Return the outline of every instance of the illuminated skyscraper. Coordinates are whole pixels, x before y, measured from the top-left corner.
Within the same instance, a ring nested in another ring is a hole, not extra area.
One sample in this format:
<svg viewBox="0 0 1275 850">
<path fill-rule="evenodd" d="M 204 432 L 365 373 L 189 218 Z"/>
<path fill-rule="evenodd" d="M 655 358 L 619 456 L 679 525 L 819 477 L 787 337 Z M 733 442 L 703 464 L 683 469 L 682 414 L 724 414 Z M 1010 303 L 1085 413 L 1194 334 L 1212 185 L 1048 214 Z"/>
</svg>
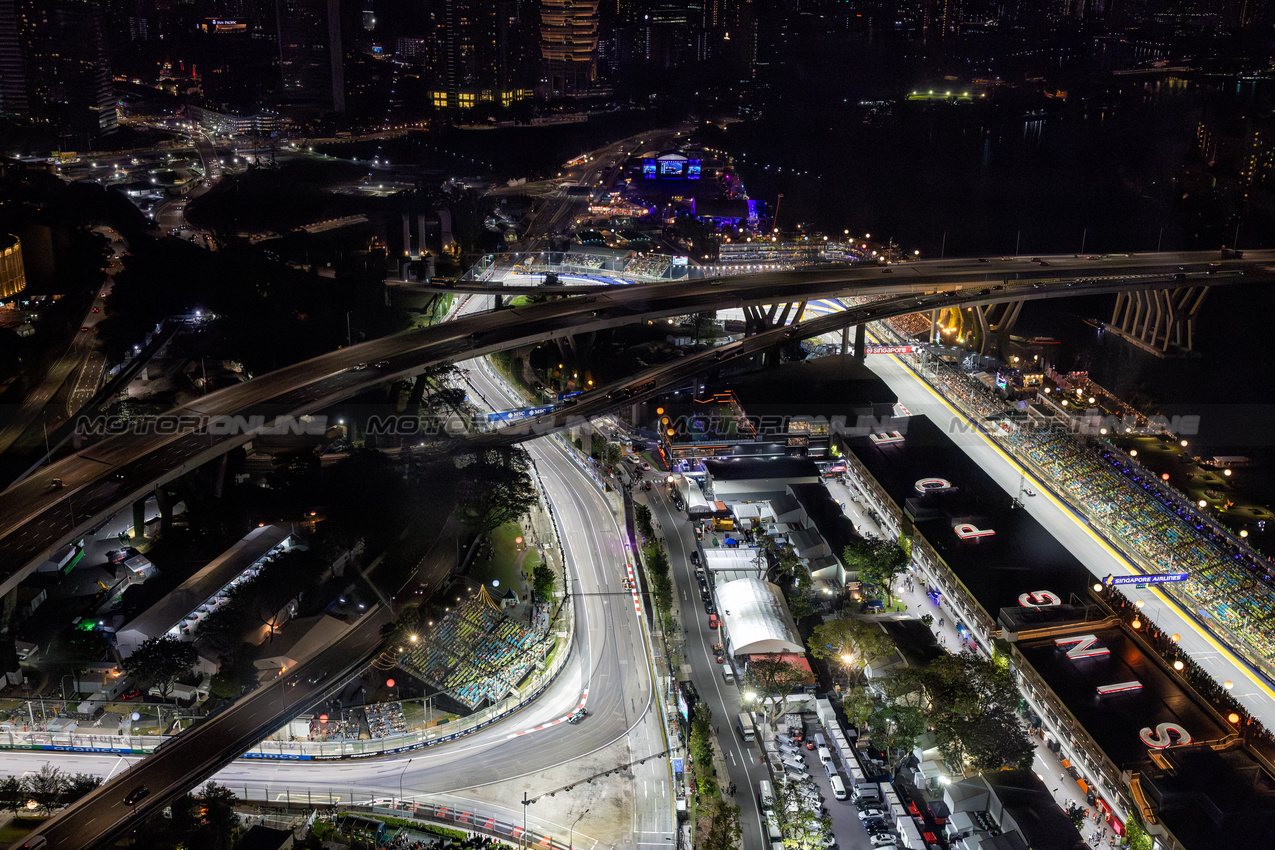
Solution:
<svg viewBox="0 0 1275 850">
<path fill-rule="evenodd" d="M 18 0 L 0 3 L 0 111 L 50 124 L 61 134 L 63 143 L 76 146 L 118 130 L 115 98 L 104 32 L 101 6 L 90 0 Z"/>
<path fill-rule="evenodd" d="M 550 96 L 569 96 L 586 93 L 594 86 L 597 78 L 597 64 L 599 0 L 541 0 L 541 55 L 544 62 L 544 84 Z"/>
<path fill-rule="evenodd" d="M 338 112 L 345 112 L 345 83 L 339 0 L 276 0 L 281 87 L 280 100 L 284 105 L 303 106 Z"/>
</svg>

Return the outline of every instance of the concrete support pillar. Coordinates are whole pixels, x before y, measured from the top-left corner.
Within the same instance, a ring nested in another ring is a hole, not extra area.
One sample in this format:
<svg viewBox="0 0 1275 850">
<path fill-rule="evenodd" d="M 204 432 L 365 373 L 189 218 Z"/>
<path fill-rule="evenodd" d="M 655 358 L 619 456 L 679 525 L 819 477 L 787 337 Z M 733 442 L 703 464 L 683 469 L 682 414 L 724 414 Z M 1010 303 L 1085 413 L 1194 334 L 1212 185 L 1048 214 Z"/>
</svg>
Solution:
<svg viewBox="0 0 1275 850">
<path fill-rule="evenodd" d="M 170 533 L 173 519 L 172 512 L 172 499 L 163 487 L 158 487 L 155 492 L 161 522 L 160 529 L 160 538 Z"/>
<path fill-rule="evenodd" d="M 981 355 L 986 355 L 988 352 L 991 334 L 991 330 L 987 315 L 989 307 L 988 305 L 975 305 L 973 309 L 978 325 L 979 336 L 977 352 Z"/>
<path fill-rule="evenodd" d="M 939 309 L 932 309 L 930 312 L 930 332 L 929 336 L 931 344 L 937 344 L 939 340 L 941 326 Z"/>
<path fill-rule="evenodd" d="M 410 255 L 411 251 L 411 242 L 410 223 L 409 216 L 404 212 L 401 217 L 401 227 L 403 243 L 403 249 L 406 254 Z"/>
<path fill-rule="evenodd" d="M 418 407 L 422 402 L 427 384 L 427 380 L 426 376 L 422 374 L 415 379 L 409 396 L 408 403 L 409 410 Z"/>
<path fill-rule="evenodd" d="M 221 499 L 225 491 L 225 487 L 233 482 L 228 480 L 231 474 L 230 472 L 229 453 L 221 455 L 218 465 L 218 469 L 214 491 L 215 498 Z"/>
<path fill-rule="evenodd" d="M 840 353 L 844 356 L 849 354 L 849 325 L 841 328 Z"/>
<path fill-rule="evenodd" d="M 414 257 L 419 259 L 426 254 L 426 242 L 425 238 L 426 230 L 426 221 L 424 213 L 418 213 L 417 218 L 417 232 L 416 236 L 417 242 Z"/>
<path fill-rule="evenodd" d="M 135 539 L 139 541 L 146 539 L 145 506 L 146 502 L 146 498 L 144 497 L 133 502 L 132 508 L 134 535 Z"/>
<path fill-rule="evenodd" d="M 1015 301 L 1003 303 L 999 320 L 993 325 L 993 330 L 1001 334 L 1008 334 L 1013 330 L 1019 317 L 1024 301 Z"/>
<path fill-rule="evenodd" d="M 1109 329 L 1141 347 L 1163 356 L 1173 351 L 1188 352 L 1193 351 L 1195 323 L 1210 287 L 1185 286 L 1171 290 L 1157 290 L 1118 294 Z"/>
<path fill-rule="evenodd" d="M 1116 300 L 1109 326 L 1113 328 L 1117 328 L 1121 330 L 1127 330 L 1125 324 L 1127 321 L 1131 299 L 1129 292 L 1118 292 L 1116 296 Z"/>
<path fill-rule="evenodd" d="M 855 326 L 855 355 L 858 362 L 863 363 L 866 355 L 866 323 L 861 323 Z"/>
</svg>

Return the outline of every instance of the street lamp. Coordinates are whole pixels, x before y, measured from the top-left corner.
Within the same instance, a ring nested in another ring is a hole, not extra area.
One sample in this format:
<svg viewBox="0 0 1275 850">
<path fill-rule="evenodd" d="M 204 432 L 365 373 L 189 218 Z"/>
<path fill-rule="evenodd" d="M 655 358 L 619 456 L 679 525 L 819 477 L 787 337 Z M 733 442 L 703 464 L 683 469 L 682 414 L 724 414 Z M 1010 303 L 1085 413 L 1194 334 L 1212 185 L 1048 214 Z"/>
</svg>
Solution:
<svg viewBox="0 0 1275 850">
<path fill-rule="evenodd" d="M 400 794 L 399 799 L 400 805 L 403 801 L 403 780 L 405 772 L 410 765 L 413 759 L 409 758 L 405 764 L 404 767 L 400 773 L 399 786 Z"/>
<path fill-rule="evenodd" d="M 575 825 L 590 811 L 587 807 L 575 820 L 572 824 L 569 831 L 569 837 L 568 850 L 573 850 L 573 838 Z"/>
</svg>

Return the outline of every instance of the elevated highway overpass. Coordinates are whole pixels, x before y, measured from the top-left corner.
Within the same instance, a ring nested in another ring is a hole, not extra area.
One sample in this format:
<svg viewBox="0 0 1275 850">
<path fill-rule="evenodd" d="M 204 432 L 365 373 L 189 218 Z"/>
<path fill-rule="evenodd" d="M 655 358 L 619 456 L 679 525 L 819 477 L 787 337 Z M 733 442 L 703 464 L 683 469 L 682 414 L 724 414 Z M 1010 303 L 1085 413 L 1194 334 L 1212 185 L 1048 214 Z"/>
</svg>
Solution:
<svg viewBox="0 0 1275 850">
<path fill-rule="evenodd" d="M 1213 285 L 1269 280 L 1275 276 L 1274 252 L 1250 252 L 1242 259 L 1221 259 L 1214 253 L 1180 253 L 1099 258 L 1047 258 L 1048 266 L 1014 260 L 958 260 L 923 262 L 882 269 L 874 266 L 811 272 L 782 272 L 616 288 L 542 304 L 493 311 L 353 346 L 289 366 L 176 408 L 159 421 L 120 423 L 124 432 L 108 436 L 0 493 L 0 592 L 8 593 L 59 547 L 156 487 L 216 458 L 274 424 L 277 417 L 304 417 L 395 379 L 416 375 L 428 368 L 544 340 L 693 312 L 864 295 L 887 297 L 862 308 L 808 322 L 790 333 L 803 337 L 868 320 L 937 308 L 1146 289 L 1172 289 L 1193 283 Z M 776 343 L 769 336 L 737 344 L 742 355 Z M 600 411 L 632 401 L 632 395 L 594 401 Z M 702 361 L 687 357 L 684 368 L 703 367 Z"/>
</svg>

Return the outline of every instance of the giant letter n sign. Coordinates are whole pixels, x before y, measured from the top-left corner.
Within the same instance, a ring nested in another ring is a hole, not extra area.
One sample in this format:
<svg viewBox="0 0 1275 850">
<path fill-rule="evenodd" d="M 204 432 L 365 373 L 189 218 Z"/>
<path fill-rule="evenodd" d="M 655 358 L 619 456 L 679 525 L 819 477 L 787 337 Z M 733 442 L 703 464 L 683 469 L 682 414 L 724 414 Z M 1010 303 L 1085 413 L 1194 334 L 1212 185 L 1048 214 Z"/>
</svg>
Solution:
<svg viewBox="0 0 1275 850">
<path fill-rule="evenodd" d="M 1109 649 L 1098 645 L 1098 638 L 1093 635 L 1080 635 L 1056 639 L 1055 644 L 1059 647 L 1071 647 L 1065 651 L 1067 655 L 1071 660 L 1109 655 Z"/>
</svg>

